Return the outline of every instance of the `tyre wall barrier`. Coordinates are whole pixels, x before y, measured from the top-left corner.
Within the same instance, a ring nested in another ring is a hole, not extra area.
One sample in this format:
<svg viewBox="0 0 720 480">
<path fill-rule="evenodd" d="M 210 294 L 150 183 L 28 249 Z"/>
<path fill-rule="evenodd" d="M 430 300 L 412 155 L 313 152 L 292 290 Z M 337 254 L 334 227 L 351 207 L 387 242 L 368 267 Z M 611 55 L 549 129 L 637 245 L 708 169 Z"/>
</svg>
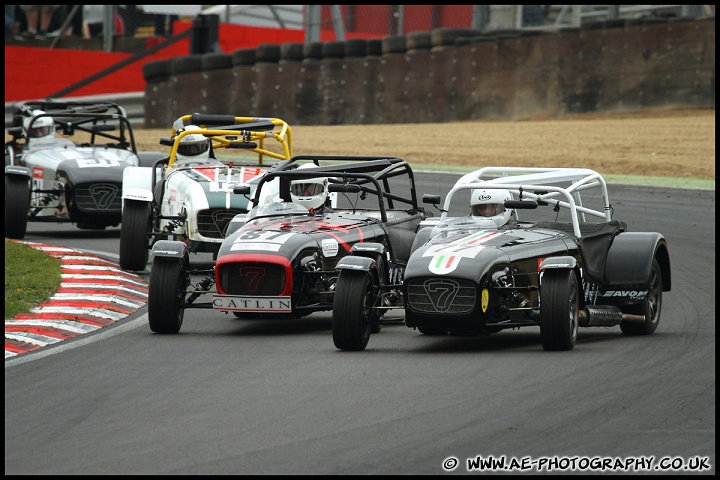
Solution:
<svg viewBox="0 0 720 480">
<path fill-rule="evenodd" d="M 441 29 L 428 33 L 386 37 L 379 41 L 353 41 L 282 45 L 261 44 L 254 51 L 246 49 L 230 53 L 230 59 L 214 56 L 212 61 L 176 57 L 166 66 L 145 65 L 145 128 L 165 128 L 178 116 L 198 112 L 282 118 L 292 125 L 317 125 L 444 122 L 481 119 L 512 120 L 540 115 L 559 116 L 566 114 L 673 107 L 714 108 L 715 19 L 678 19 L 659 21 L 624 21 L 564 29 L 554 33 L 497 31 L 483 36 L 477 30 Z"/>
</svg>

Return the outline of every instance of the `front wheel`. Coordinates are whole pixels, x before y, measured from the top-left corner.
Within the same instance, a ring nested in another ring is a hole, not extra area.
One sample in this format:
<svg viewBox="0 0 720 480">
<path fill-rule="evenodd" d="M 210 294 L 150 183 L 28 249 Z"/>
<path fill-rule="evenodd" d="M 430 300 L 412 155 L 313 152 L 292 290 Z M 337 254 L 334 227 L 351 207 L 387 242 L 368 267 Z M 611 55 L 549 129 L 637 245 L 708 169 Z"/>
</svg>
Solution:
<svg viewBox="0 0 720 480">
<path fill-rule="evenodd" d="M 654 333 L 659 323 L 662 303 L 662 278 L 659 265 L 656 259 L 653 260 L 647 287 L 647 294 L 642 305 L 635 307 L 631 313 L 644 315 L 645 319 L 643 323 L 626 323 L 624 322 L 620 324 L 621 331 L 626 335 L 648 335 Z"/>
<path fill-rule="evenodd" d="M 189 274 L 185 268 L 185 261 L 176 258 L 154 257 L 149 281 L 148 304 L 148 316 L 150 329 L 154 332 L 164 334 L 174 334 L 179 332 L 183 323 L 185 294 L 189 283 Z"/>
<path fill-rule="evenodd" d="M 30 190 L 29 181 L 27 177 L 15 175 L 5 175 L 5 237 L 13 239 L 23 239 L 26 233 L 30 201 Z"/>
<path fill-rule="evenodd" d="M 372 328 L 370 322 L 371 308 L 373 304 L 371 277 L 368 272 L 344 270 L 339 273 L 333 300 L 332 323 L 333 342 L 336 347 L 341 350 L 360 351 L 366 348 Z"/>
<path fill-rule="evenodd" d="M 149 255 L 147 241 L 148 230 L 150 225 L 151 211 L 151 205 L 149 202 L 130 200 L 124 201 L 121 225 L 119 253 L 119 263 L 121 268 L 125 270 L 136 271 L 140 271 L 145 269 Z"/>
<path fill-rule="evenodd" d="M 543 273 L 540 290 L 541 301 L 540 306 L 540 329 L 542 345 L 545 350 L 551 351 L 572 350 L 576 342 L 578 331 L 579 301 L 579 291 L 577 278 L 574 272 L 570 270 L 548 270 Z"/>
</svg>

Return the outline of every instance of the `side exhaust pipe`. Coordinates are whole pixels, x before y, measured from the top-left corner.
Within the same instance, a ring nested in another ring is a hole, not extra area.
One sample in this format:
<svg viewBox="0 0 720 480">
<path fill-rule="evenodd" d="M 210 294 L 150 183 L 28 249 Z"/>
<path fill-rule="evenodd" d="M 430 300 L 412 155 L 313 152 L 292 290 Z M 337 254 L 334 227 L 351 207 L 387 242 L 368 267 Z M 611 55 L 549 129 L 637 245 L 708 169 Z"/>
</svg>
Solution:
<svg viewBox="0 0 720 480">
<path fill-rule="evenodd" d="M 614 306 L 589 306 L 579 312 L 578 322 L 580 327 L 601 327 L 616 326 L 624 322 L 637 323 L 641 323 L 645 322 L 645 315 L 626 314 L 622 313 L 618 307 Z"/>
</svg>

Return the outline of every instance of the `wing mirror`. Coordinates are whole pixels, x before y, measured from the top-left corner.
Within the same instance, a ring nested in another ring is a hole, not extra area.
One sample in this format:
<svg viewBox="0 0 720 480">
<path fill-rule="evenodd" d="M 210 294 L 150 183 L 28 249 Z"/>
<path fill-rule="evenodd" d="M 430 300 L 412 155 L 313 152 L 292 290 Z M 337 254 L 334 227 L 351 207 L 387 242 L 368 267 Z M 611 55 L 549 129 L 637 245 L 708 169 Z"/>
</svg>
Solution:
<svg viewBox="0 0 720 480">
<path fill-rule="evenodd" d="M 422 203 L 434 205 L 439 205 L 441 201 L 441 196 L 439 195 L 424 194 L 422 198 Z"/>
<path fill-rule="evenodd" d="M 333 193 L 337 192 L 348 193 L 358 193 L 362 190 L 359 185 L 349 184 L 338 184 L 330 183 L 328 187 L 329 192 Z"/>
<path fill-rule="evenodd" d="M 505 208 L 512 209 L 536 209 L 538 206 L 538 202 L 534 200 L 508 200 L 504 202 Z"/>
</svg>

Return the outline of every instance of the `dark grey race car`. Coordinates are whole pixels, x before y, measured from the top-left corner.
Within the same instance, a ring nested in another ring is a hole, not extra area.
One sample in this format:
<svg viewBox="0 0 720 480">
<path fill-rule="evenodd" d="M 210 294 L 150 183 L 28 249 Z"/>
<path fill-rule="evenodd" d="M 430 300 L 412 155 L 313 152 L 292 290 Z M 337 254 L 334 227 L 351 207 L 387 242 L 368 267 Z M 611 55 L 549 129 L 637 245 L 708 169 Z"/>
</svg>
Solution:
<svg viewBox="0 0 720 480">
<path fill-rule="evenodd" d="M 338 280 L 337 262 L 352 253 L 352 259 L 345 267 L 372 277 L 372 297 L 384 305 L 402 304 L 398 290 L 418 227 L 427 216 L 423 208 L 418 205 L 412 169 L 408 163 L 397 157 L 339 156 L 320 156 L 304 155 L 279 163 L 261 178 L 250 202 L 256 206 L 246 215 L 238 215 L 230 225 L 218 253 L 215 265 L 208 270 L 190 269 L 187 245 L 180 241 L 159 241 L 154 246 L 149 285 L 148 316 L 151 330 L 158 333 L 179 333 L 185 309 L 194 308 L 230 312 L 243 319 L 295 319 L 315 312 L 333 309 L 333 296 L 346 297 L 349 293 L 335 287 Z M 320 177 L 329 179 L 330 205 L 319 214 L 292 202 L 290 183 Z M 360 326 L 364 339 L 369 336 L 372 325 L 368 323 Z M 250 194 L 250 186 L 236 188 L 236 194 Z M 262 192 L 267 189 L 273 190 L 272 196 Z M 277 201 L 262 202 L 263 197 Z"/>
<path fill-rule="evenodd" d="M 113 102 L 63 101 L 48 100 L 23 102 L 15 108 L 12 127 L 7 129 L 13 140 L 5 144 L 5 237 L 17 239 L 24 238 L 28 222 L 56 222 L 73 223 L 82 229 L 100 230 L 121 224 L 121 190 L 124 169 L 150 164 L 163 156 L 161 152 L 138 152 L 131 124 L 124 109 Z"/>
<path fill-rule="evenodd" d="M 448 193 L 439 219 L 423 222 L 405 270 L 402 288 L 406 325 L 428 335 L 469 335 L 495 333 L 505 329 L 539 326 L 542 346 L 546 350 L 569 350 L 575 347 L 579 327 L 605 327 L 618 326 L 625 335 L 647 335 L 655 332 L 660 320 L 663 292 L 671 291 L 671 273 L 668 243 L 659 232 L 629 232 L 626 223 L 613 219 L 605 181 L 598 173 L 587 169 L 547 168 L 487 167 L 463 176 Z M 336 291 L 349 293 L 334 296 L 333 337 L 337 348 L 345 350 L 363 350 L 368 339 L 350 334 L 374 318 L 371 279 L 365 272 L 341 270 Z M 447 216 L 455 197 L 468 198 L 471 191 L 491 197 L 496 190 L 507 192 L 513 197 L 503 201 L 510 220 L 500 226 L 484 218 L 472 216 Z M 439 205 L 439 197 L 426 199 Z"/>
</svg>

